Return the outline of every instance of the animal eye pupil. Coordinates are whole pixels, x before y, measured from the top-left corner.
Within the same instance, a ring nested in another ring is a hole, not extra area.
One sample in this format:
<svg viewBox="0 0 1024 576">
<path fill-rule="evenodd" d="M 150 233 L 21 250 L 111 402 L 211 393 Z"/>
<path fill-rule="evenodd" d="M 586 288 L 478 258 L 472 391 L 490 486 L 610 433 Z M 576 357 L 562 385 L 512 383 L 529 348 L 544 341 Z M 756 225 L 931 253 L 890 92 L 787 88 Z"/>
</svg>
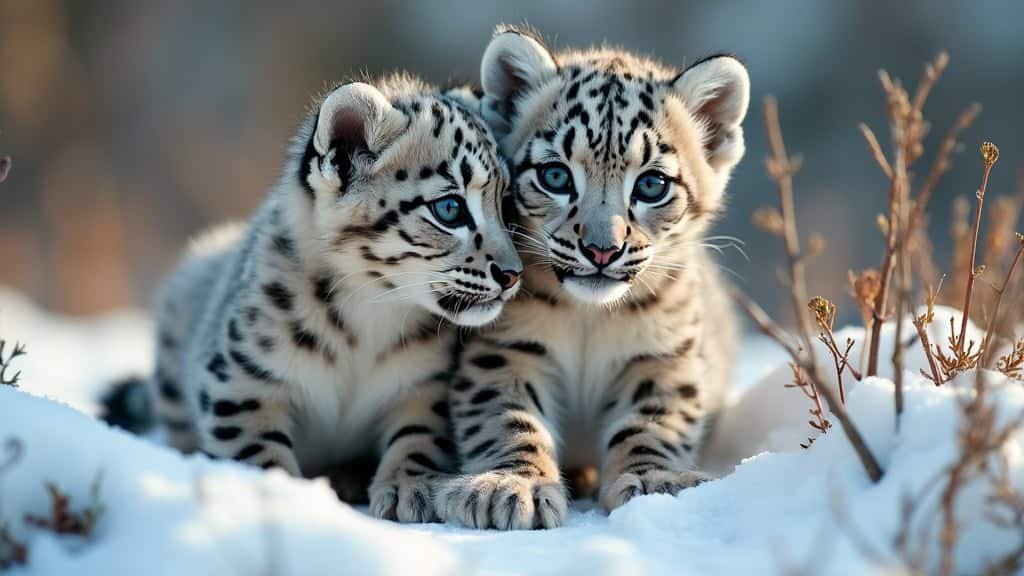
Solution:
<svg viewBox="0 0 1024 576">
<path fill-rule="evenodd" d="M 666 179 L 663 175 L 656 173 L 648 173 L 640 176 L 637 180 L 634 189 L 634 196 L 641 201 L 650 202 L 654 202 L 659 200 L 664 197 L 668 189 L 668 183 Z"/>
<path fill-rule="evenodd" d="M 572 177 L 570 171 L 566 166 L 559 164 L 545 166 L 539 169 L 539 174 L 542 185 L 548 192 L 565 194 L 571 192 L 572 188 Z"/>
<path fill-rule="evenodd" d="M 435 201 L 430 205 L 431 210 L 437 219 L 445 224 L 454 225 L 459 225 L 464 218 L 464 210 L 461 202 L 455 198 L 450 197 L 446 197 Z"/>
</svg>

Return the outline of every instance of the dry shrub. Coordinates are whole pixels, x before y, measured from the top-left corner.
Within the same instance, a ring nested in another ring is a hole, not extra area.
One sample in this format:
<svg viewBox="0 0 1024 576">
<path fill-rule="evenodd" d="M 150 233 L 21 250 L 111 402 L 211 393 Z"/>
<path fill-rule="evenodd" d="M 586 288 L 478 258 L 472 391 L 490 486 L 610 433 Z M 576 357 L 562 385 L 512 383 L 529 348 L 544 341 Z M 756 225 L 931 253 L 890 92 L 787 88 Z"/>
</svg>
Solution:
<svg viewBox="0 0 1024 576">
<path fill-rule="evenodd" d="M 956 545 L 962 529 L 955 516 L 956 502 L 966 485 L 979 481 L 986 482 L 991 494 L 987 505 L 994 522 L 1020 535 L 1020 544 L 986 569 L 988 574 L 1017 573 L 1024 567 L 1024 497 L 1011 482 L 1003 449 L 1024 423 L 1024 415 L 1001 424 L 982 369 L 994 368 L 1010 378 L 1024 379 L 1024 337 L 1013 338 L 1024 316 L 1024 283 L 1014 275 L 1024 255 L 1024 236 L 1014 231 L 1024 196 L 1024 185 L 1020 199 L 996 198 L 984 242 L 979 247 L 988 180 L 999 157 L 999 148 L 987 141 L 979 147 L 983 168 L 973 210 L 967 200 L 957 199 L 952 230 L 954 253 L 948 290 L 942 292 L 927 236 L 927 205 L 942 175 L 948 171 L 962 131 L 971 126 L 981 107 L 973 103 L 963 111 L 941 141 L 934 161 L 923 182 L 914 182 L 913 163 L 924 155 L 924 140 L 930 128 L 923 115 L 924 104 L 949 61 L 944 52 L 926 66 L 919 85 L 912 92 L 883 70 L 878 74 L 887 104 L 891 148 L 887 153 L 872 130 L 863 124 L 860 128 L 870 152 L 888 182 L 888 211 L 876 218 L 886 242 L 880 267 L 849 273 L 849 292 L 859 311 L 868 337 L 862 361 L 866 375 L 876 375 L 881 360 L 880 335 L 883 323 L 894 319 L 898 336 L 907 320 L 913 323 L 930 367 L 923 375 L 940 386 L 959 374 L 975 373 L 974 390 L 965 390 L 960 408 L 956 461 L 929 482 L 922 494 L 906 498 L 901 509 L 901 528 L 891 548 L 906 570 L 921 571 L 926 564 L 927 544 L 937 537 L 941 553 L 938 563 L 943 574 L 954 574 Z M 772 154 L 766 166 L 779 191 L 779 208 L 759 208 L 753 222 L 761 229 L 782 239 L 788 266 L 783 276 L 797 320 L 795 337 L 784 330 L 758 305 L 740 294 L 737 298 L 759 329 L 782 345 L 790 356 L 794 381 L 787 386 L 801 390 L 811 403 L 809 426 L 818 433 L 826 433 L 832 426 L 822 408 L 821 397 L 841 425 L 871 480 L 878 481 L 883 473 L 844 409 L 843 372 L 862 377 L 849 360 L 852 343 L 838 344 L 832 331 L 836 305 L 823 297 L 807 298 L 804 266 L 811 254 L 801 251 L 795 220 L 792 178 L 800 164 L 785 152 L 775 100 L 765 100 L 765 117 Z M 810 352 L 812 324 L 817 324 L 817 339 L 831 355 L 839 386 L 837 400 Z M 898 430 L 903 408 L 903 356 L 908 343 L 895 337 L 891 357 L 894 374 L 894 411 Z M 959 322 L 951 317 L 948 341 L 932 342 L 929 331 L 937 301 L 960 309 Z M 937 522 L 927 523 L 919 534 L 910 533 L 925 493 L 940 488 Z M 980 342 L 967 337 L 968 320 L 972 318 L 986 330 Z M 923 314 L 912 315 L 915 297 L 914 270 L 921 282 L 916 289 L 926 305 Z M 1006 353 L 995 359 L 1000 339 L 1010 342 Z M 984 276 L 987 270 L 1001 280 L 997 285 Z"/>
</svg>

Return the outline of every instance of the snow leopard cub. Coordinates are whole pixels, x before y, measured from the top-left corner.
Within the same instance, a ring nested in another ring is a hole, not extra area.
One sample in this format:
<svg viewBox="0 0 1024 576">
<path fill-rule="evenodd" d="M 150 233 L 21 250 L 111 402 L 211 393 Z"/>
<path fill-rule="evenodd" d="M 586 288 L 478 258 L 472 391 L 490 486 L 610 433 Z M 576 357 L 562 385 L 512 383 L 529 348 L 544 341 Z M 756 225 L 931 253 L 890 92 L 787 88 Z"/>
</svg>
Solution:
<svg viewBox="0 0 1024 576">
<path fill-rule="evenodd" d="M 175 447 L 312 477 L 369 459 L 379 461 L 368 494 L 374 515 L 404 521 L 433 520 L 431 481 L 453 465 L 454 450 L 448 435 L 445 373 L 449 372 L 455 333 L 445 322 L 471 327 L 492 321 L 518 289 L 521 263 L 502 223 L 499 208 L 509 177 L 492 135 L 476 114 L 478 103 L 468 91 L 440 92 L 406 75 L 396 75 L 373 84 L 347 83 L 330 92 L 298 133 L 280 180 L 248 225 L 219 230 L 198 242 L 162 291 L 158 307 L 158 354 L 153 389 L 157 412 Z"/>
<path fill-rule="evenodd" d="M 708 478 L 696 466 L 706 419 L 720 407 L 727 390 L 735 329 L 724 285 L 702 247 L 702 236 L 722 209 L 725 184 L 745 149 L 741 125 L 749 102 L 749 80 L 744 66 L 732 56 L 706 58 L 681 71 L 619 50 L 601 49 L 553 54 L 530 32 L 501 28 L 483 55 L 484 116 L 498 132 L 504 154 L 513 163 L 514 236 L 528 269 L 522 296 L 510 303 L 496 323 L 471 338 L 461 352 L 450 407 L 463 474 L 439 491 L 437 508 L 444 518 L 470 526 L 509 529 L 559 526 L 564 520 L 566 500 L 562 471 L 599 466 L 599 501 L 608 511 L 641 494 L 678 492 Z"/>
</svg>

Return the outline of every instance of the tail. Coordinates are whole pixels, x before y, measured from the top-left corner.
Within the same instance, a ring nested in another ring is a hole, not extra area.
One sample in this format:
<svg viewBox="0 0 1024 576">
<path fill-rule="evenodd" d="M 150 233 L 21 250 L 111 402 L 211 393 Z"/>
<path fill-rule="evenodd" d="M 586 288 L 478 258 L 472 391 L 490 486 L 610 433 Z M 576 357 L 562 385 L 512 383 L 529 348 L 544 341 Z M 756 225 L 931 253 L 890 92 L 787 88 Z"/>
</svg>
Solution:
<svg viewBox="0 0 1024 576">
<path fill-rule="evenodd" d="M 156 422 L 152 403 L 146 383 L 142 378 L 133 376 L 115 382 L 100 400 L 103 410 L 101 418 L 110 425 L 138 434 L 144 433 L 154 427 Z"/>
</svg>

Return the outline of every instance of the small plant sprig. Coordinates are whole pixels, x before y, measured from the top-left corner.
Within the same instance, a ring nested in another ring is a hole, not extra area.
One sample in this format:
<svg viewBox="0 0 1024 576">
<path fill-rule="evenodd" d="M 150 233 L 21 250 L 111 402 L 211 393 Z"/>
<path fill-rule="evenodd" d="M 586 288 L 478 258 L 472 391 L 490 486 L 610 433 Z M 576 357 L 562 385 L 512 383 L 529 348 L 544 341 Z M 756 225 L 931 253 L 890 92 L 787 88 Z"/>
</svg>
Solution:
<svg viewBox="0 0 1024 576">
<path fill-rule="evenodd" d="M 1018 233 L 1014 233 L 1018 242 L 1018 246 L 1001 286 L 995 289 L 996 293 L 996 299 L 994 307 L 986 329 L 986 333 L 982 345 L 984 356 L 982 366 L 988 365 L 987 359 L 990 357 L 995 348 L 992 339 L 996 333 L 999 320 L 999 311 L 1005 292 L 1010 288 L 1014 273 L 1024 255 L 1024 234 Z"/>
<path fill-rule="evenodd" d="M 997 365 L 997 369 L 1002 373 L 1008 377 L 1017 380 L 1024 380 L 1024 338 L 1020 338 L 1014 342 L 1012 350 L 1000 358 Z"/>
<path fill-rule="evenodd" d="M 812 401 L 814 407 L 807 409 L 812 418 L 807 423 L 814 429 L 823 434 L 827 432 L 832 426 L 831 422 L 827 418 L 819 395 L 815 386 L 811 385 L 807 380 L 803 370 L 800 366 L 790 361 L 789 365 L 793 374 L 793 382 L 784 385 L 788 388 L 798 388 L 806 397 Z M 799 445 L 806 450 L 814 443 L 815 436 L 808 436 L 806 442 Z"/>
<path fill-rule="evenodd" d="M 975 194 L 977 201 L 974 221 L 971 234 L 971 244 L 967 279 L 960 330 L 957 334 L 957 348 L 962 350 L 966 336 L 967 326 L 971 311 L 973 290 L 975 281 L 985 270 L 985 265 L 976 265 L 977 246 L 980 233 L 980 227 L 986 191 L 991 171 L 998 160 L 999 150 L 992 142 L 983 142 L 980 151 L 984 165 L 981 184 Z"/>
<path fill-rule="evenodd" d="M 812 313 L 819 328 L 818 338 L 826 347 L 832 356 L 837 376 L 837 380 L 841 403 L 845 405 L 845 389 L 843 383 L 843 372 L 848 369 L 855 379 L 859 381 L 862 375 L 849 363 L 849 355 L 855 342 L 848 337 L 845 343 L 845 349 L 841 351 L 834 337 L 833 328 L 836 311 L 835 305 L 825 297 L 815 296 L 807 304 L 808 308 Z"/>
<path fill-rule="evenodd" d="M 959 330 L 951 317 L 947 349 L 943 350 L 937 345 L 925 347 L 926 356 L 933 365 L 932 375 L 928 378 L 938 385 L 965 371 L 992 365 L 990 359 L 996 348 L 994 341 L 1000 319 L 1000 310 L 1004 294 L 1010 288 L 1016 270 L 1024 254 L 1024 235 L 1016 232 L 1017 248 L 1000 287 L 992 286 L 996 297 L 993 309 L 989 317 L 984 338 L 979 342 L 967 338 L 966 332 L 975 293 L 974 288 L 975 282 L 985 272 L 986 266 L 976 264 L 977 247 L 988 179 L 992 168 L 998 160 L 999 148 L 990 142 L 984 142 L 980 150 L 984 166 L 982 181 L 976 193 L 977 203 L 970 234 L 963 231 L 965 224 L 954 226 L 954 236 L 964 244 L 969 243 L 969 249 L 960 249 L 961 255 L 955 256 L 954 261 L 961 266 L 964 280 L 962 314 Z M 1009 376 L 1014 375 L 1013 352 L 999 360 L 997 367 Z M 915 325 L 931 323 L 932 318 L 930 313 L 915 320 Z M 917 329 L 919 334 L 925 332 L 923 325 Z M 929 312 L 934 300 L 934 296 L 929 303 Z"/>
<path fill-rule="evenodd" d="M 20 377 L 21 371 L 14 372 L 12 375 L 8 375 L 8 369 L 10 369 L 14 360 L 26 354 L 26 349 L 24 345 L 16 342 L 9 355 L 5 357 L 4 352 L 6 342 L 0 338 L 0 385 L 4 385 L 16 387 Z"/>
<path fill-rule="evenodd" d="M 75 535 L 85 537 L 91 536 L 97 523 L 104 509 L 99 503 L 99 490 L 101 477 L 98 476 L 91 487 L 91 503 L 78 512 L 72 510 L 70 497 L 61 491 L 59 487 L 53 482 L 48 482 L 46 487 L 50 500 L 51 509 L 48 516 L 40 516 L 26 515 L 25 520 L 30 525 L 61 535 Z"/>
<path fill-rule="evenodd" d="M 938 387 L 946 380 L 933 351 L 927 328 L 934 320 L 934 307 L 938 292 L 929 286 L 926 302 L 927 307 L 924 313 L 915 317 L 912 322 L 919 336 L 924 353 L 929 364 L 930 374 L 923 371 L 921 372 L 924 377 L 930 380 Z"/>
</svg>

